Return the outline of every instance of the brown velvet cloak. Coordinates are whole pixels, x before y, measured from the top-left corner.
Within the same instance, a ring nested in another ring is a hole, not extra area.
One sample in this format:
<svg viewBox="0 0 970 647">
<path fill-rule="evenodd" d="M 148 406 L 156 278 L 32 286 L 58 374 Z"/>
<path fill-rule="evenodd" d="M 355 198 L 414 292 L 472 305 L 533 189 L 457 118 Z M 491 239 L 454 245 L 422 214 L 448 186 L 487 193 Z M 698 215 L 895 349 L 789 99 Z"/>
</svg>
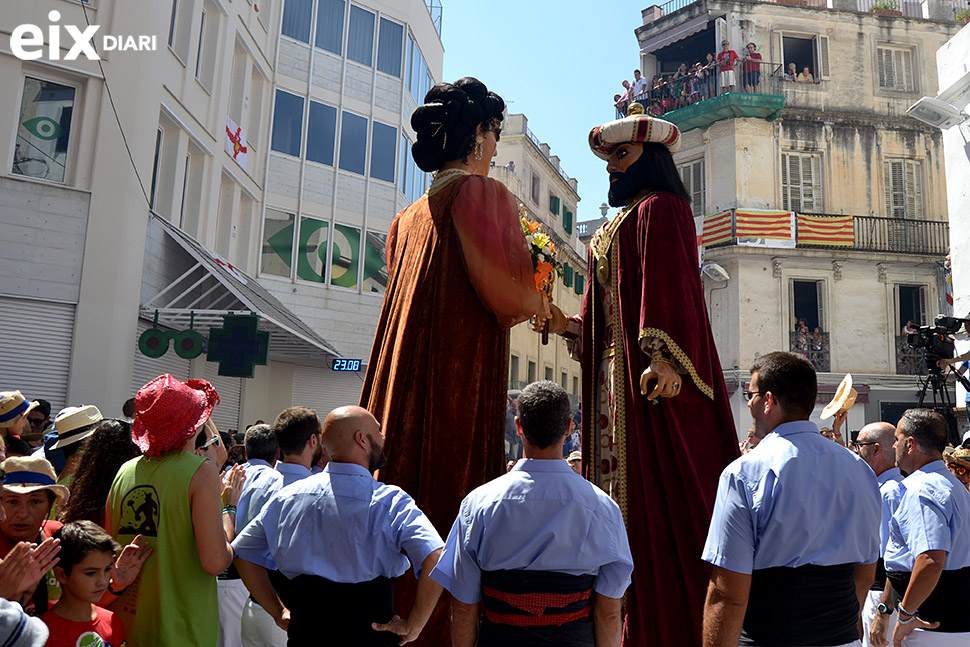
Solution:
<svg viewBox="0 0 970 647">
<path fill-rule="evenodd" d="M 685 647 L 700 646 L 703 606 L 711 568 L 700 559 L 714 505 L 719 474 L 738 454 L 737 438 L 722 372 L 709 323 L 699 272 L 694 224 L 688 203 L 672 194 L 659 192 L 649 196 L 618 225 L 607 248 L 600 248 L 617 267 L 617 343 L 622 345 L 624 375 L 622 384 L 616 384 L 620 404 L 616 425 L 625 429 L 626 443 L 618 452 L 627 473 L 620 490 L 634 562 L 633 582 L 627 594 L 623 644 L 630 647 Z M 582 344 L 584 392 L 584 460 L 593 453 L 588 445 L 595 437 L 592 403 L 596 401 L 596 380 L 604 343 L 605 318 L 597 303 L 602 286 L 596 281 L 597 250 L 590 246 L 588 280 L 582 308 Z M 680 394 L 654 405 L 639 393 L 639 378 L 651 361 L 640 345 L 640 337 L 661 338 L 677 364 L 687 369 Z"/>
<path fill-rule="evenodd" d="M 388 284 L 361 395 L 361 404 L 375 415 L 386 435 L 387 466 L 379 474 L 383 481 L 400 487 L 413 497 L 444 539 L 455 519 L 462 499 L 474 488 L 504 473 L 504 432 L 508 374 L 508 328 L 530 317 L 539 309 L 539 296 L 535 289 L 531 257 L 522 234 L 515 199 L 501 183 L 483 176 L 468 176 L 453 181 L 429 196 L 423 197 L 394 217 L 387 241 Z M 416 644 L 450 645 L 446 610 L 441 604 Z M 401 578 L 395 607 L 403 616 L 413 600 L 414 578 Z"/>
</svg>

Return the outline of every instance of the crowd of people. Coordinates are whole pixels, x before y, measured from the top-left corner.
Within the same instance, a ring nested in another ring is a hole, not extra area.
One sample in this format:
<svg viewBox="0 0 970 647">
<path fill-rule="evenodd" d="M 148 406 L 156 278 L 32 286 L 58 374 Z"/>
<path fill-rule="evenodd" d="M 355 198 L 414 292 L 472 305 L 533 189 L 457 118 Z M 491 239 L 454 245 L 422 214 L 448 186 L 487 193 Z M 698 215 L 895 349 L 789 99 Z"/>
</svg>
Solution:
<svg viewBox="0 0 970 647">
<path fill-rule="evenodd" d="M 826 364 L 826 356 L 824 336 L 819 326 L 810 329 L 804 318 L 797 318 L 794 325 L 792 347 L 793 352 L 803 356 L 810 362 L 817 371 L 828 370 L 822 367 Z"/>
<path fill-rule="evenodd" d="M 731 48 L 728 40 L 721 42 L 721 52 L 708 53 L 703 61 L 682 62 L 673 73 L 656 75 L 649 81 L 641 75 L 640 70 L 633 70 L 634 81 L 622 80 L 623 92 L 614 95 L 614 105 L 619 116 L 625 115 L 631 103 L 636 102 L 643 106 L 647 114 L 658 116 L 737 89 L 749 93 L 767 92 L 764 81 L 772 72 L 763 68 L 764 61 L 754 42 L 747 43 L 742 55 Z M 795 63 L 789 63 L 782 75 L 783 82 L 815 83 L 810 66 L 803 66 L 800 73 Z"/>
</svg>

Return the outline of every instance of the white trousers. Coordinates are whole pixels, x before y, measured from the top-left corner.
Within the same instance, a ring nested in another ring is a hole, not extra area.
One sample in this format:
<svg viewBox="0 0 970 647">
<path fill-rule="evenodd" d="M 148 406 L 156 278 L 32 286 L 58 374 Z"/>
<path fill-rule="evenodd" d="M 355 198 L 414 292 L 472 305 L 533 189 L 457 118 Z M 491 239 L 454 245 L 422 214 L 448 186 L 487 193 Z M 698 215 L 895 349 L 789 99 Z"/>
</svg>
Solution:
<svg viewBox="0 0 970 647">
<path fill-rule="evenodd" d="M 249 591 L 241 579 L 234 580 L 218 580 L 218 598 L 219 616 L 218 647 L 242 647 L 240 628 L 243 606 L 249 595 Z"/>
<path fill-rule="evenodd" d="M 970 632 L 956 633 L 945 633 L 925 631 L 920 629 L 916 629 L 903 640 L 903 647 L 967 647 L 970 643 Z"/>
<path fill-rule="evenodd" d="M 864 647 L 872 647 L 869 638 L 869 632 L 874 619 L 878 612 L 877 607 L 884 592 L 878 591 L 869 591 L 866 598 L 862 612 L 862 621 L 864 633 L 862 643 Z M 897 618 L 897 614 L 894 610 L 889 619 L 887 633 L 887 638 L 891 645 L 893 632 Z M 889 586 L 888 581 L 886 586 Z"/>
<path fill-rule="evenodd" d="M 287 647 L 287 634 L 278 626 L 270 615 L 260 606 L 248 598 L 244 606 L 242 616 L 242 646 L 247 647 Z"/>
</svg>

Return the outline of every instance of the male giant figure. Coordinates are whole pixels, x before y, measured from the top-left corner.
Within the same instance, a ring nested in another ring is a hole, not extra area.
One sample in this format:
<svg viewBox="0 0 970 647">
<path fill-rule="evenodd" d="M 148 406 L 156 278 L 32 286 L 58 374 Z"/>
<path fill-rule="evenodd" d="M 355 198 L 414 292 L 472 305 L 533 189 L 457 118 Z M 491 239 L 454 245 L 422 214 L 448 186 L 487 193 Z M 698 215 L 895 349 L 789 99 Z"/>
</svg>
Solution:
<svg viewBox="0 0 970 647">
<path fill-rule="evenodd" d="M 698 268 L 695 231 L 688 195 L 671 157 L 679 147 L 680 133 L 674 124 L 644 115 L 633 115 L 593 129 L 588 140 L 594 153 L 608 162 L 610 204 L 624 209 L 597 231 L 590 243 L 587 287 L 580 316 L 568 319 L 554 306 L 549 329 L 571 340 L 571 353 L 583 363 L 584 403 L 584 473 L 617 501 L 626 519 L 635 567 L 627 599 L 623 644 L 680 647 L 700 645 L 703 601 L 710 568 L 699 559 L 715 499 L 718 474 L 739 452 L 726 390 L 707 315 Z"/>
</svg>

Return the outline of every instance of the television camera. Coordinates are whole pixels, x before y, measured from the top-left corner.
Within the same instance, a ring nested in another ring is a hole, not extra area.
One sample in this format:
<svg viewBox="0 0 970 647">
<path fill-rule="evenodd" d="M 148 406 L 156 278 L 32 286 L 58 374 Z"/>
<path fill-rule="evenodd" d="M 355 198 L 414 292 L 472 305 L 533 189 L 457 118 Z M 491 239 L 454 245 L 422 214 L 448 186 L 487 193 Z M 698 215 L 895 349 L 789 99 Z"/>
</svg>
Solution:
<svg viewBox="0 0 970 647">
<path fill-rule="evenodd" d="M 962 319 L 938 314 L 932 326 L 920 326 L 915 333 L 908 334 L 907 343 L 911 348 L 923 351 L 928 374 L 921 382 L 921 387 L 918 393 L 919 406 L 923 408 L 929 386 L 932 386 L 933 402 L 933 409 L 942 415 L 946 422 L 949 441 L 956 447 L 961 441 L 952 401 L 946 385 L 947 371 L 939 367 L 937 362 L 941 359 L 952 359 L 956 350 L 952 335 L 958 332 L 960 328 L 970 323 L 970 319 Z M 946 369 L 970 392 L 970 382 L 950 365 Z"/>
</svg>

